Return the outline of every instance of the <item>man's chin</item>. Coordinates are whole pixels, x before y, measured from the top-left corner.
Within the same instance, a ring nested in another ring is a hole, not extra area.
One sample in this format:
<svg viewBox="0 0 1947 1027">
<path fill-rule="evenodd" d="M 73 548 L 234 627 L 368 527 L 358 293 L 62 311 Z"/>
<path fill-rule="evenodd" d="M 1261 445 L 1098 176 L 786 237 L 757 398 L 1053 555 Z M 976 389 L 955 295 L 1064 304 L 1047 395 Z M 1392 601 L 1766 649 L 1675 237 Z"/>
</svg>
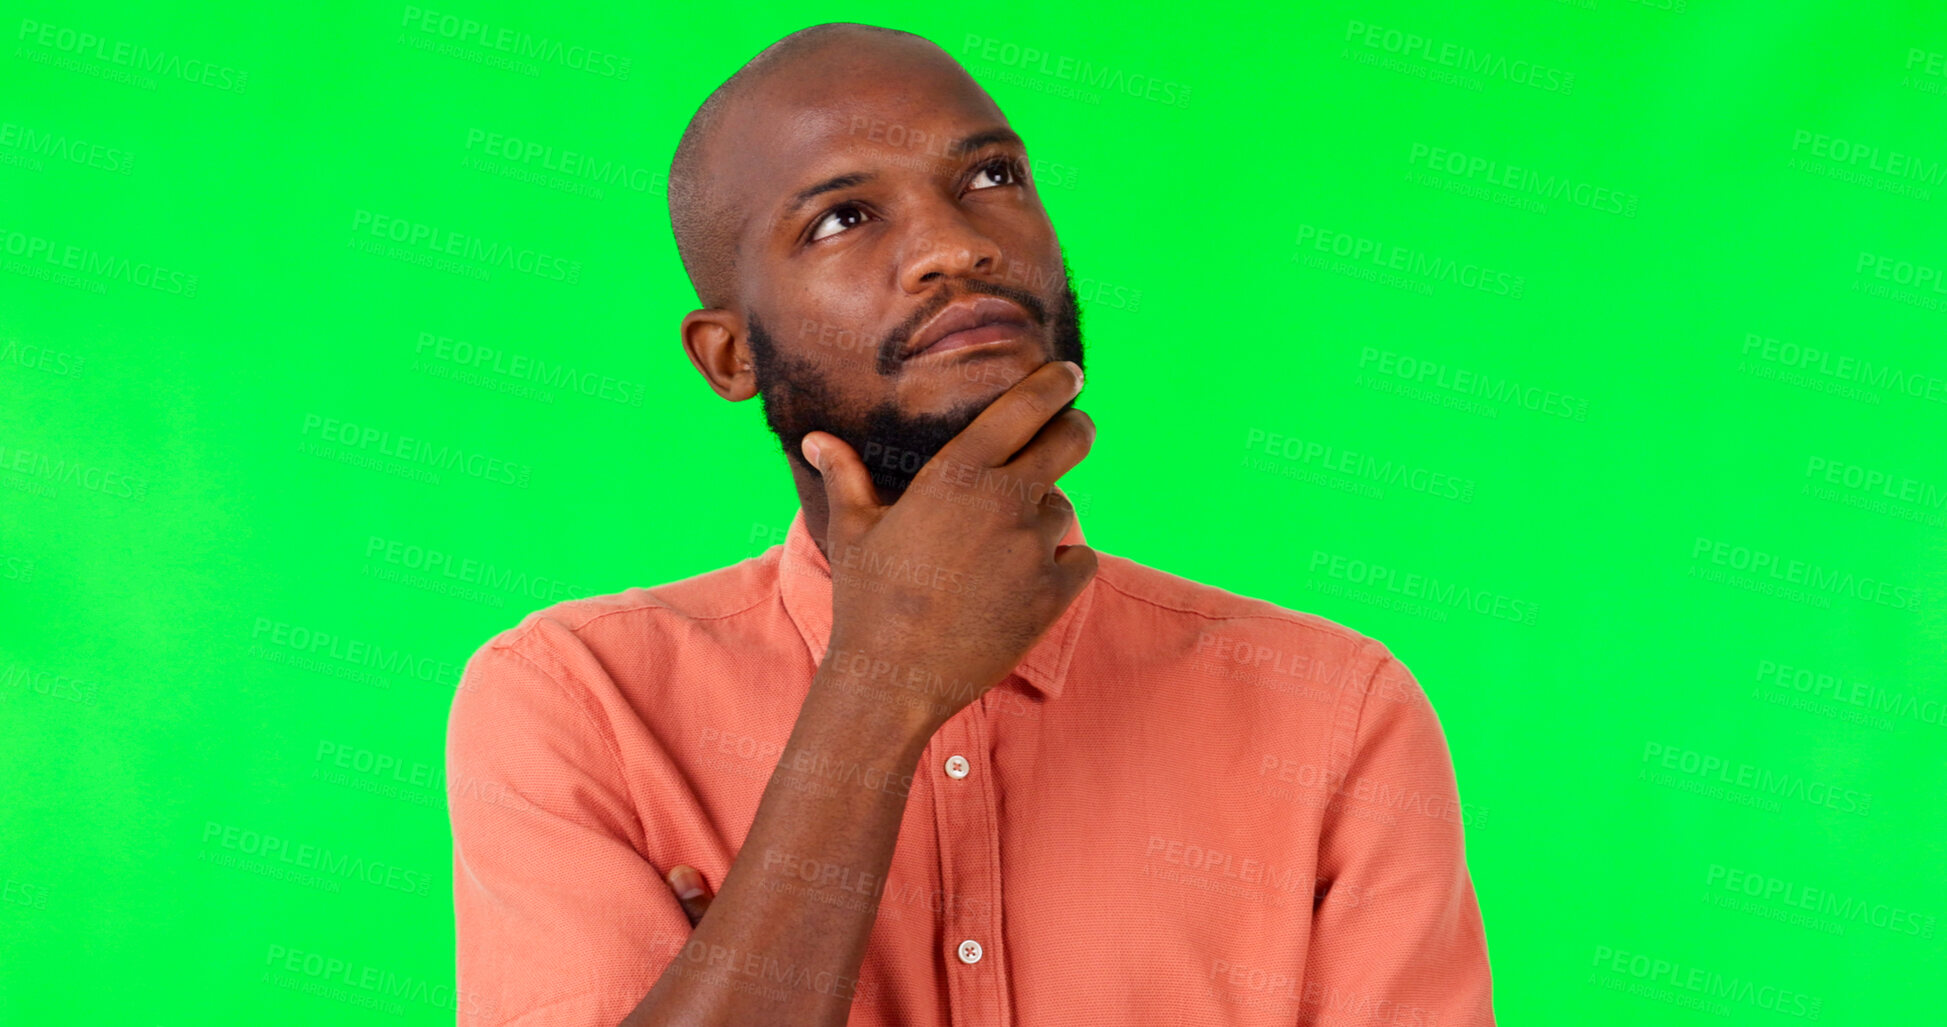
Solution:
<svg viewBox="0 0 1947 1027">
<path fill-rule="evenodd" d="M 903 411 L 889 405 L 876 408 L 855 436 L 833 431 L 854 447 L 874 480 L 882 489 L 903 492 L 920 469 L 926 466 L 945 446 L 962 433 L 992 402 L 993 397 L 958 403 L 942 411 Z"/>
</svg>

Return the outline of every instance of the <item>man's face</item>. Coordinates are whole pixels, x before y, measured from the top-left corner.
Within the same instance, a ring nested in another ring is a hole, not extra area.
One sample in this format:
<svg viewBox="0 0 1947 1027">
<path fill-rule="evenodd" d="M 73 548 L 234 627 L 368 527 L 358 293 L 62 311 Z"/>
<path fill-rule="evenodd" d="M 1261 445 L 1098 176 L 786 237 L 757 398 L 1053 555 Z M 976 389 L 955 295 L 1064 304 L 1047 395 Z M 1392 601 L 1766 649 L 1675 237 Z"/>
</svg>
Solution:
<svg viewBox="0 0 1947 1027">
<path fill-rule="evenodd" d="M 828 51 L 775 74 L 722 127 L 723 173 L 747 216 L 738 239 L 738 293 L 767 422 L 794 463 L 806 432 L 827 431 L 852 445 L 884 493 L 898 495 L 916 471 L 994 399 L 1046 361 L 1082 359 L 1079 312 L 1055 232 L 1026 173 L 1026 150 L 992 102 L 958 66 L 938 51 L 871 49 L 862 52 Z M 965 334 L 946 334 L 942 313 L 990 323 Z"/>
</svg>

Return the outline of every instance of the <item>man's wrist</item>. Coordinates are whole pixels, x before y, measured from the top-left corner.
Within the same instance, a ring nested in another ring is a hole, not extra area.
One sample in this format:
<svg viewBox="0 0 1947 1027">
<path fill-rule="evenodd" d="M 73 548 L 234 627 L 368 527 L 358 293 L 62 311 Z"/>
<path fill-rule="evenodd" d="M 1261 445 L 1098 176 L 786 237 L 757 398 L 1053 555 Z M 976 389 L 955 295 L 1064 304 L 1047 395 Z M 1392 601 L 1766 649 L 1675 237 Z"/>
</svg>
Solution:
<svg viewBox="0 0 1947 1027">
<path fill-rule="evenodd" d="M 928 664 L 887 654 L 887 650 L 832 646 L 819 666 L 807 699 L 807 707 L 816 704 L 853 723 L 869 735 L 895 744 L 910 745 L 914 759 L 940 726 L 951 716 L 949 678 Z"/>
</svg>

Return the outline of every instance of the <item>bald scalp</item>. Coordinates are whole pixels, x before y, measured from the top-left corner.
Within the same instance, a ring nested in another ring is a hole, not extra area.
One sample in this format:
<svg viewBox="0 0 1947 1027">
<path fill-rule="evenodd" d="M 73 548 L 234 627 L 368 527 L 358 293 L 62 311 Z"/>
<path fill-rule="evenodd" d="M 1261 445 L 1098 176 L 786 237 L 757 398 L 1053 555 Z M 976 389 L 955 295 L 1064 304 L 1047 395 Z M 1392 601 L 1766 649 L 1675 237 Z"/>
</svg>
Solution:
<svg viewBox="0 0 1947 1027">
<path fill-rule="evenodd" d="M 703 308 L 730 308 L 736 291 L 736 237 L 743 215 L 718 184 L 716 171 L 725 142 L 718 133 L 731 112 L 766 79 L 785 68 L 837 45 L 916 41 L 939 50 L 936 44 L 914 33 L 861 23 L 834 22 L 810 26 L 791 33 L 766 47 L 709 94 L 690 119 L 678 143 L 669 171 L 667 196 L 673 233 L 681 262 Z"/>
</svg>

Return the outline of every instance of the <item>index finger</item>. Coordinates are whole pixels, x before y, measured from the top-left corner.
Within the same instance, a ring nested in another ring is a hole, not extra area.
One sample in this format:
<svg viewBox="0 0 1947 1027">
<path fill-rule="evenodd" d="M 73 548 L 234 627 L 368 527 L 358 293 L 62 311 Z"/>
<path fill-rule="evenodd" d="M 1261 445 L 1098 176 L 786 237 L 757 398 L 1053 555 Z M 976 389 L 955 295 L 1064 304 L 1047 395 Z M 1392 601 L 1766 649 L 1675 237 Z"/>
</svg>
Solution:
<svg viewBox="0 0 1947 1027">
<path fill-rule="evenodd" d="M 1046 363 L 1029 374 L 994 401 L 974 419 L 970 425 L 940 450 L 935 460 L 944 457 L 951 461 L 991 468 L 1005 464 L 1035 437 L 1042 427 L 1079 393 L 1083 378 L 1080 367 L 1066 360 Z"/>
</svg>

